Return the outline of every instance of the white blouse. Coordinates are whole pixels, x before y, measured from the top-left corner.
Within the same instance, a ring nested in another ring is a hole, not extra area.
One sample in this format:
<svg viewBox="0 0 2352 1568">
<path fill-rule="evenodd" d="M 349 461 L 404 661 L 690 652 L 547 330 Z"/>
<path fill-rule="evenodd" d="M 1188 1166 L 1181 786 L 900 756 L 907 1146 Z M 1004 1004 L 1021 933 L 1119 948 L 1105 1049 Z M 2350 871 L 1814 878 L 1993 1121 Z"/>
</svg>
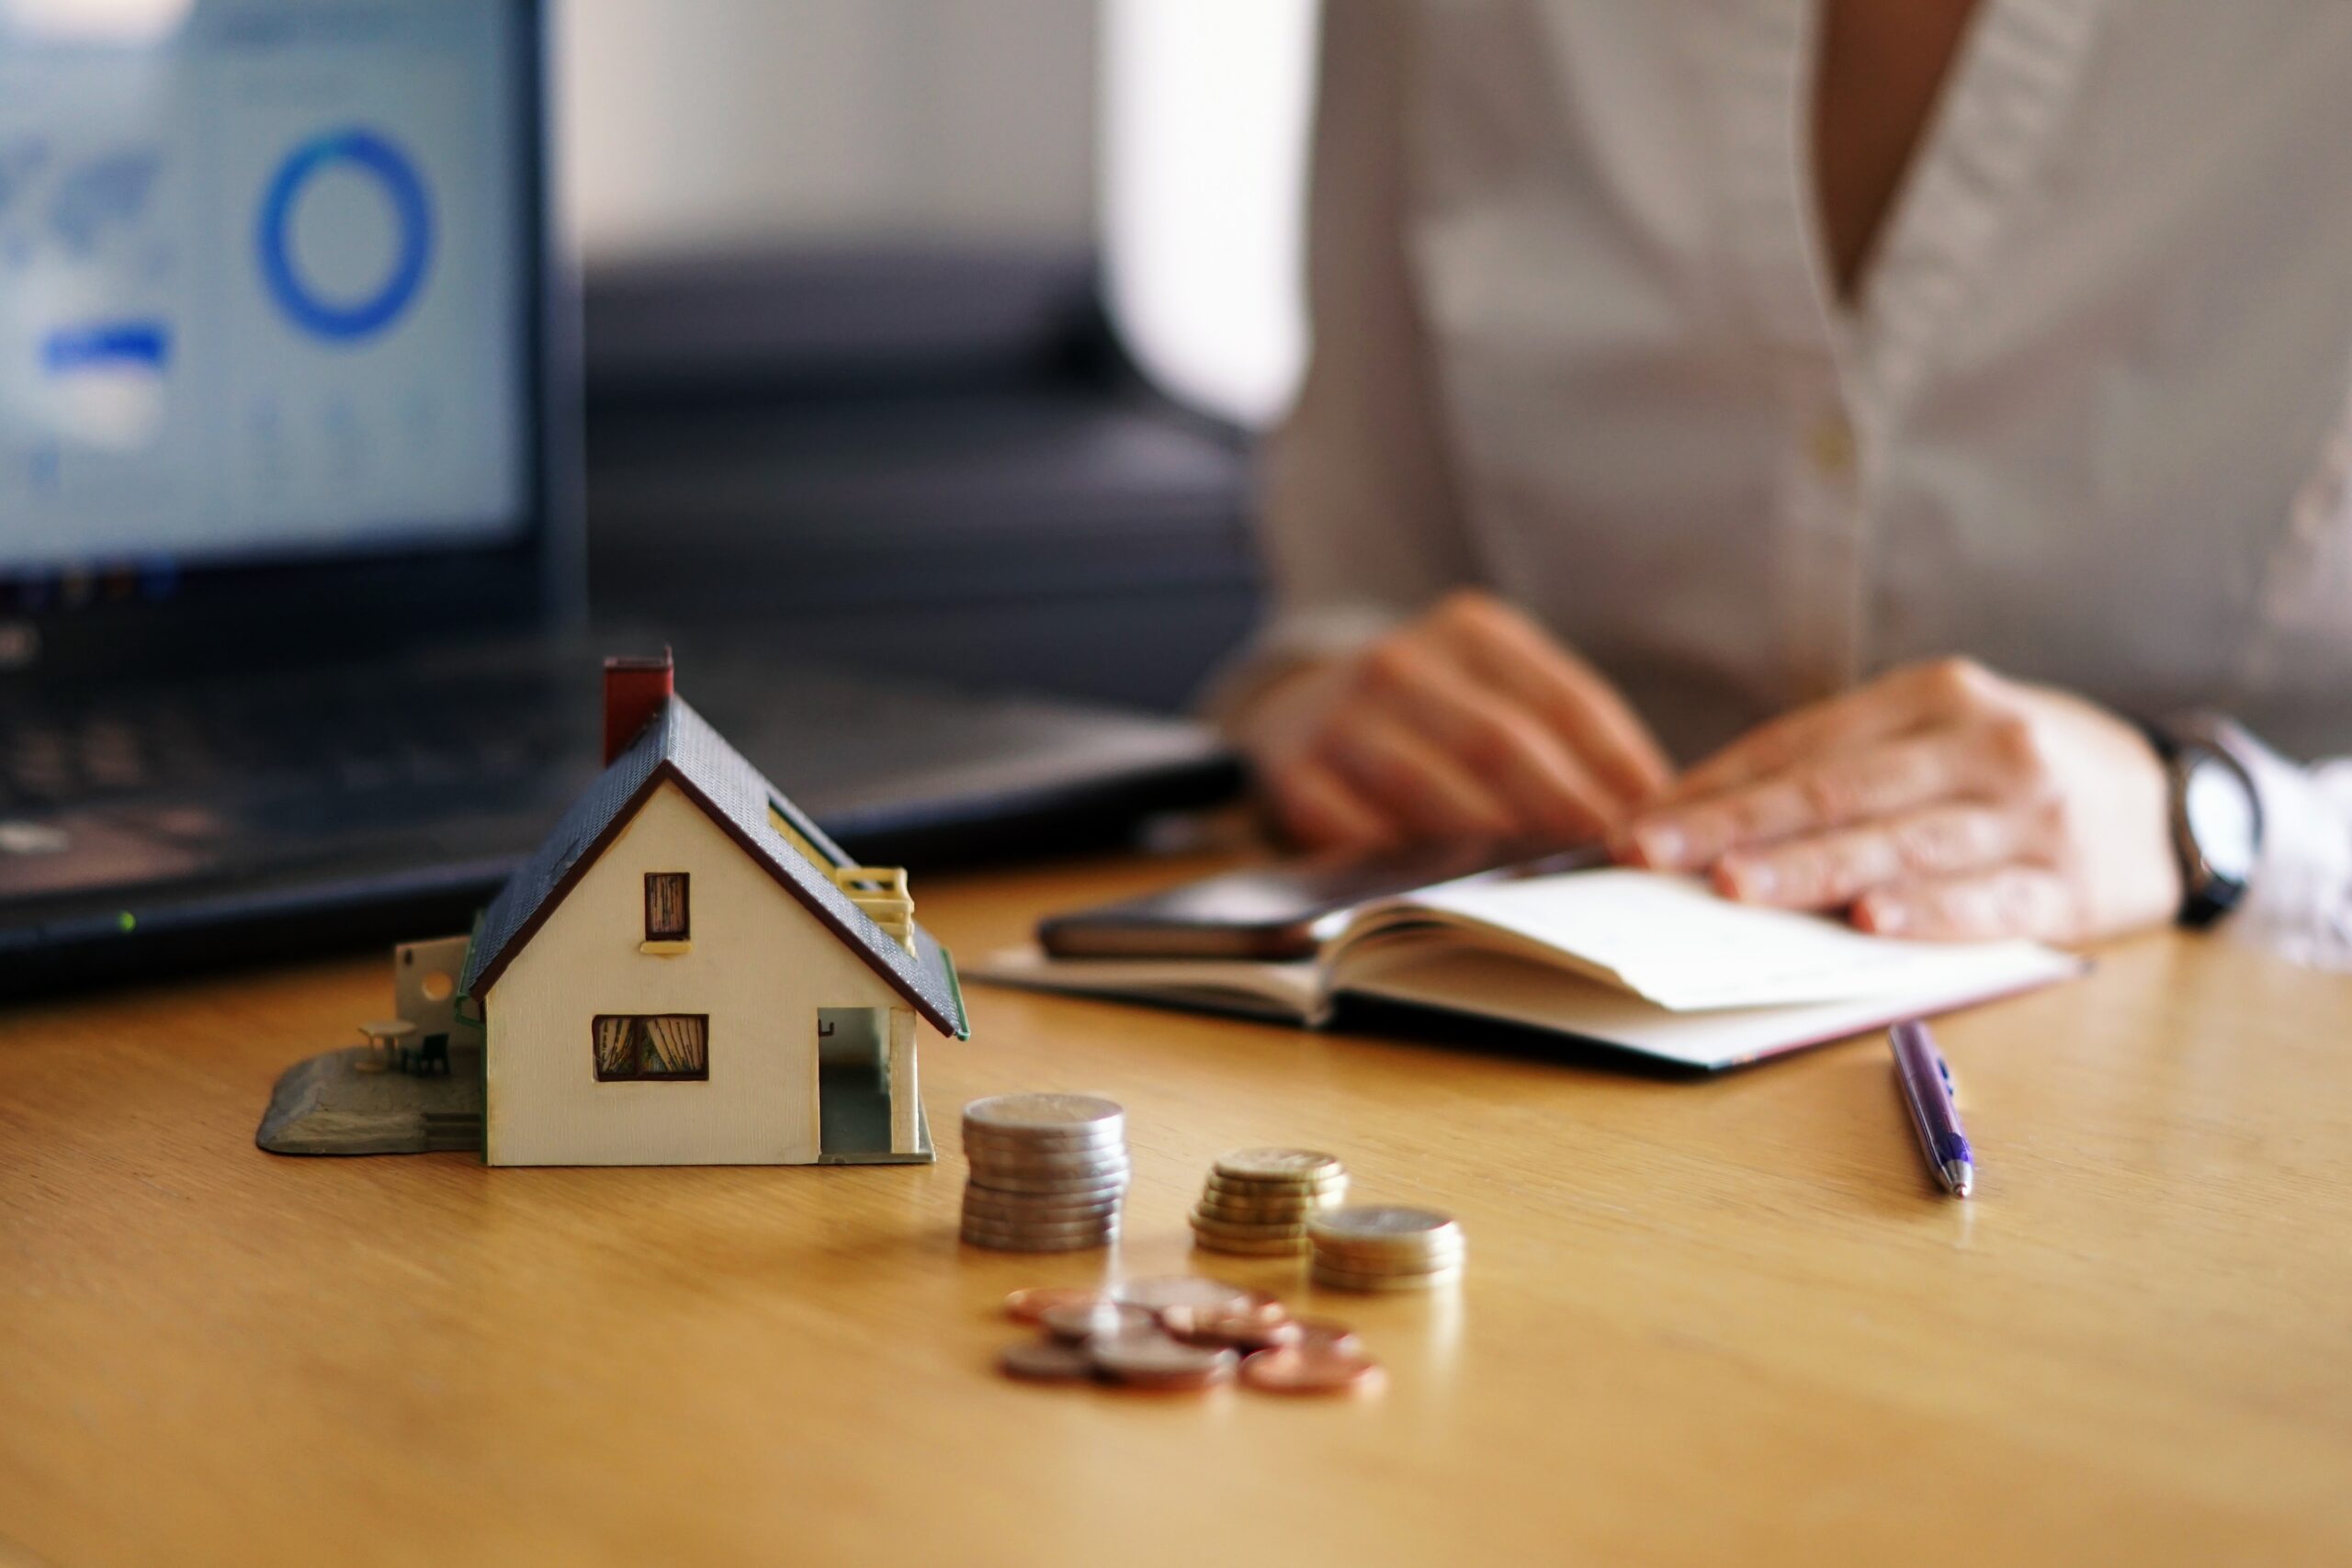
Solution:
<svg viewBox="0 0 2352 1568">
<path fill-rule="evenodd" d="M 1528 608 L 1607 671 L 1685 761 L 1770 714 L 1917 659 L 1954 651 L 2144 717 L 2220 709 L 2290 753 L 2352 750 L 2352 5 L 2288 0 L 1983 0 L 1851 308 L 1838 301 L 1811 188 L 1815 0 L 1338 0 L 1328 6 L 1309 249 L 1315 347 L 1305 389 L 1271 459 L 1268 535 L 1279 608 L 1260 650 L 1269 660 L 1360 643 L 1458 583 L 1481 583 Z M 2306 960 L 2352 966 L 2352 762 L 2306 769 L 2247 742 L 2267 818 L 2264 863 L 2234 927 Z"/>
</svg>

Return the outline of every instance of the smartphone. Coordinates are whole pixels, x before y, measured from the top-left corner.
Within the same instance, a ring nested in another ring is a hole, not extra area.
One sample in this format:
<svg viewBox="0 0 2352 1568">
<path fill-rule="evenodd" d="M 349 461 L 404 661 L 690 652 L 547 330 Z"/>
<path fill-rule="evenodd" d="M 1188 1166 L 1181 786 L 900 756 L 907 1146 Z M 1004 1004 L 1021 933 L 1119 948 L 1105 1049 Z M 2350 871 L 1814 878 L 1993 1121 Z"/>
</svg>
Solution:
<svg viewBox="0 0 2352 1568">
<path fill-rule="evenodd" d="M 1591 844 L 1566 850 L 1522 840 L 1479 840 L 1440 842 L 1379 856 L 1311 857 L 1237 870 L 1127 901 L 1046 918 L 1037 926 L 1037 940 L 1046 953 L 1058 957 L 1305 959 L 1313 956 L 1328 928 L 1363 904 L 1479 874 L 1524 875 L 1584 868 L 1606 861 L 1605 852 Z"/>
</svg>

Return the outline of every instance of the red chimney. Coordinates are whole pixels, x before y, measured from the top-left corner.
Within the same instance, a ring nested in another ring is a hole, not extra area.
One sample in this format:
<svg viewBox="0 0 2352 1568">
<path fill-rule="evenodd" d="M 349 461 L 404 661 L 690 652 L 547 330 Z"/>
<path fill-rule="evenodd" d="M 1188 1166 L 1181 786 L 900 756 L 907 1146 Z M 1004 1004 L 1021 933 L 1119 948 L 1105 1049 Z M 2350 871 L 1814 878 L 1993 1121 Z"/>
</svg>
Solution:
<svg viewBox="0 0 2352 1568">
<path fill-rule="evenodd" d="M 604 663 L 604 761 L 608 766 L 662 711 L 674 690 L 674 670 L 671 652 L 666 648 L 661 657 L 608 657 Z"/>
</svg>

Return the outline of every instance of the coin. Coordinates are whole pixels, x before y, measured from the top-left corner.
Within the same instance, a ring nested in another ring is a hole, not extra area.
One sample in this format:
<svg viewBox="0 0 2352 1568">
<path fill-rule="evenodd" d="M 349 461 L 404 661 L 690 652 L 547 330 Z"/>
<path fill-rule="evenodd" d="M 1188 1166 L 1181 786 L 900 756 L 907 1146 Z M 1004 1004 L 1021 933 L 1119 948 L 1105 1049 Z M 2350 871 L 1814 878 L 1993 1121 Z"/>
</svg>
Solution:
<svg viewBox="0 0 2352 1568">
<path fill-rule="evenodd" d="M 1012 1132 L 1063 1133 L 1092 1132 L 1107 1127 L 1124 1127 L 1124 1110 L 1114 1101 L 1090 1095 L 1063 1093 L 1017 1093 L 992 1097 L 972 1101 L 964 1108 L 963 1118 L 966 1125 Z"/>
<path fill-rule="evenodd" d="M 1342 1275 L 1360 1275 L 1373 1277 L 1399 1277 L 1439 1272 L 1461 1272 L 1465 1260 L 1462 1254 L 1399 1259 L 1373 1259 L 1334 1255 L 1317 1248 L 1312 1254 L 1312 1266 Z"/>
<path fill-rule="evenodd" d="M 973 1232 L 967 1228 L 961 1233 L 961 1240 L 966 1244 L 992 1250 L 1013 1252 L 1053 1253 L 1090 1250 L 1107 1247 L 1117 1238 L 1117 1228 L 1114 1225 L 1098 1235 L 1047 1239 Z"/>
<path fill-rule="evenodd" d="M 1174 1306 L 1160 1314 L 1160 1324 L 1170 1335 L 1190 1344 L 1229 1347 L 1247 1353 L 1303 1339 L 1303 1332 L 1277 1304 L 1271 1313 L 1223 1311 Z"/>
<path fill-rule="evenodd" d="M 981 1214 L 966 1213 L 961 1220 L 962 1229 L 968 1234 L 1054 1239 L 1084 1235 L 1097 1235 L 1118 1229 L 1117 1216 L 1104 1216 L 1077 1221 L 1006 1221 Z"/>
<path fill-rule="evenodd" d="M 1196 1389 L 1232 1380 L 1239 1359 L 1230 1348 L 1186 1345 L 1163 1335 L 1125 1335 L 1095 1340 L 1088 1347 L 1097 1371 L 1125 1385 L 1163 1389 Z"/>
<path fill-rule="evenodd" d="M 971 1186 L 1000 1191 L 1081 1191 L 1094 1188 L 1125 1188 L 1132 1179 L 1132 1168 L 1124 1161 L 1098 1162 L 1094 1167 L 1057 1169 L 1015 1169 L 979 1164 L 969 1166 L 966 1179 Z"/>
<path fill-rule="evenodd" d="M 1035 1145 L 1080 1145 L 1090 1141 L 1124 1138 L 1125 1134 L 1125 1113 L 1113 1106 L 1111 1114 L 1087 1114 L 1083 1119 L 1057 1121 L 1033 1117 L 1023 1119 L 1017 1107 L 1009 1110 L 1000 1109 L 975 1113 L 968 1107 L 961 1124 L 964 1136 L 974 1140 L 1015 1141 Z M 1095 1106 L 1111 1104 L 1091 1097 L 1043 1096 L 998 1096 L 998 1101 L 1044 1099 L 1065 1104 L 1075 1099 Z M 976 1106 L 992 1103 L 977 1100 Z"/>
<path fill-rule="evenodd" d="M 1216 1307 L 1231 1311 L 1254 1311 L 1275 1299 L 1261 1292 L 1198 1276 L 1161 1276 L 1128 1281 L 1112 1287 L 1114 1298 L 1158 1312 L 1179 1305 L 1197 1308 Z"/>
<path fill-rule="evenodd" d="M 1396 1205 L 1361 1205 L 1328 1210 L 1310 1222 L 1318 1240 L 1328 1238 L 1337 1243 L 1367 1246 L 1388 1246 L 1429 1245 L 1461 1236 L 1460 1225 L 1450 1216 L 1435 1211 Z"/>
<path fill-rule="evenodd" d="M 1131 1179 L 1125 1168 L 1054 1175 L 1033 1172 L 1012 1172 L 976 1168 L 967 1174 L 967 1188 L 988 1193 L 1045 1199 L 1069 1198 L 1091 1194 L 1101 1198 L 1124 1190 Z"/>
<path fill-rule="evenodd" d="M 1467 1257 L 1464 1248 L 1458 1245 L 1422 1251 L 1385 1252 L 1330 1247 L 1310 1237 L 1316 1261 L 1344 1271 L 1370 1273 L 1402 1273 L 1460 1266 Z"/>
<path fill-rule="evenodd" d="M 1294 1239 L 1304 1242 L 1308 1235 L 1305 1224 L 1276 1222 L 1238 1222 L 1221 1218 L 1196 1209 L 1189 1220 L 1196 1232 L 1253 1239 Z"/>
<path fill-rule="evenodd" d="M 1257 1350 L 1241 1362 L 1240 1376 L 1250 1388 L 1272 1393 L 1296 1393 L 1344 1392 L 1371 1385 L 1379 1376 L 1378 1364 L 1360 1351 L 1289 1345 Z"/>
<path fill-rule="evenodd" d="M 1094 1361 L 1084 1347 L 1046 1339 L 1024 1341 L 1006 1348 L 1000 1355 L 997 1366 L 1008 1376 L 1025 1381 L 1067 1382 L 1091 1380 L 1095 1374 Z"/>
<path fill-rule="evenodd" d="M 1017 1321 L 1035 1324 L 1047 1309 L 1058 1306 L 1089 1305 L 1111 1301 L 1110 1293 L 1098 1288 L 1077 1286 L 1030 1287 L 1012 1292 L 1003 1303 L 1007 1315 Z"/>
<path fill-rule="evenodd" d="M 1125 1192 L 1127 1185 L 1124 1179 L 1085 1179 L 1059 1185 L 1035 1182 L 1015 1188 L 992 1185 L 992 1178 L 979 1172 L 968 1179 L 964 1190 L 966 1197 L 1023 1207 L 1057 1206 L 1075 1207 L 1095 1202 L 1116 1202 Z"/>
<path fill-rule="evenodd" d="M 967 1145 L 966 1154 L 967 1168 L 973 1170 L 1006 1170 L 1014 1172 L 1057 1175 L 1104 1167 L 1126 1167 L 1130 1157 L 1125 1143 L 1113 1143 L 1090 1151 L 995 1151 Z"/>
<path fill-rule="evenodd" d="M 1348 1325 L 1328 1319 L 1292 1318 L 1291 1322 L 1300 1331 L 1295 1342 L 1302 1349 L 1321 1349 L 1333 1351 L 1358 1352 L 1363 1348 L 1360 1337 Z"/>
<path fill-rule="evenodd" d="M 1344 1180 L 1345 1168 L 1337 1157 L 1317 1151 L 1273 1147 L 1255 1147 L 1230 1151 L 1216 1159 L 1214 1169 L 1216 1176 L 1246 1181 L 1295 1185 L 1319 1183 L 1336 1179 Z"/>
<path fill-rule="evenodd" d="M 1101 1229 L 1117 1226 L 1121 1217 L 1116 1213 L 1083 1213 L 1080 1215 L 1002 1215 L 988 1213 L 985 1208 L 965 1208 L 965 1224 L 972 1229 Z"/>
<path fill-rule="evenodd" d="M 1349 1187 L 1349 1179 L 1343 1176 L 1325 1181 L 1310 1183 L 1287 1183 L 1248 1180 L 1212 1174 L 1204 1182 L 1204 1190 L 1248 1201 L 1287 1201 L 1322 1204 L 1336 1202 Z"/>
<path fill-rule="evenodd" d="M 1001 1189 L 973 1179 L 963 1188 L 964 1201 L 1030 1213 L 1053 1209 L 1078 1211 L 1097 1207 L 1116 1207 L 1127 1189 L 1121 1183 L 1099 1183 L 1059 1190 L 1031 1190 Z"/>
<path fill-rule="evenodd" d="M 1091 1173 L 1077 1173 L 1062 1176 L 1046 1176 L 973 1169 L 967 1179 L 971 1186 L 997 1192 L 1050 1194 L 1070 1197 L 1098 1197 L 1114 1195 L 1126 1190 L 1129 1173 L 1125 1167 Z"/>
<path fill-rule="evenodd" d="M 1323 1210 L 1325 1206 L 1311 1202 L 1244 1199 L 1226 1193 L 1204 1190 L 1199 1201 L 1199 1211 L 1238 1221 L 1303 1224 Z"/>
<path fill-rule="evenodd" d="M 1200 1250 L 1237 1257 L 1263 1258 L 1296 1258 L 1306 1254 L 1307 1248 L 1304 1242 L 1286 1238 L 1261 1241 L 1218 1235 L 1195 1231 L 1193 1245 Z"/>
<path fill-rule="evenodd" d="M 995 1149 L 967 1145 L 967 1163 L 974 1168 L 1057 1173 L 1111 1166 L 1125 1167 L 1130 1159 L 1124 1142 L 1111 1142 L 1099 1147 L 1079 1150 Z"/>
<path fill-rule="evenodd" d="M 1394 1274 L 1369 1274 L 1332 1269 L 1317 1262 L 1310 1269 L 1310 1278 L 1316 1285 L 1333 1289 L 1358 1292 L 1396 1292 L 1437 1289 L 1458 1281 L 1463 1271 L 1458 1265 L 1433 1271 Z"/>
<path fill-rule="evenodd" d="M 1012 1225 L 1037 1224 L 1072 1224 L 1117 1218 L 1120 1207 L 1114 1201 L 1077 1206 L 1030 1206 L 967 1195 L 961 1209 L 965 1216 L 988 1224 Z"/>
<path fill-rule="evenodd" d="M 1042 1328 L 1055 1338 L 1067 1342 L 1082 1342 L 1098 1337 L 1157 1330 L 1158 1319 L 1150 1310 L 1136 1305 L 1105 1300 L 1084 1304 L 1071 1303 L 1046 1308 L 1039 1319 Z"/>
<path fill-rule="evenodd" d="M 1076 1132 L 1044 1130 L 1008 1130 L 967 1122 L 962 1134 L 966 1150 L 1084 1153 L 1092 1149 L 1124 1146 L 1125 1138 L 1123 1122 L 1108 1122 Z"/>
</svg>

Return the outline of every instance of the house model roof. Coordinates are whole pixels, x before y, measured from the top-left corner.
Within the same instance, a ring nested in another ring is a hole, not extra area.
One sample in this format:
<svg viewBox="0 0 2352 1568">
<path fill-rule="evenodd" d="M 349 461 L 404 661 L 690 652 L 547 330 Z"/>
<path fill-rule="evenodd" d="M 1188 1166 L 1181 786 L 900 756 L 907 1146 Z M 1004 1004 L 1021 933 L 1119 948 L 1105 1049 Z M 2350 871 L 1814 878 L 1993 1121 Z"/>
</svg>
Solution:
<svg viewBox="0 0 2352 1568">
<path fill-rule="evenodd" d="M 576 801 L 488 907 L 470 951 L 460 989 L 479 1000 L 645 800 L 666 780 L 674 784 L 780 885 L 942 1032 L 962 1038 L 969 1033 L 952 969 L 935 939 L 916 925 L 913 954 L 882 930 L 775 827 L 770 812 L 783 816 L 820 854 L 840 866 L 857 863 L 817 828 L 682 698 L 672 695 L 660 712 Z"/>
</svg>

